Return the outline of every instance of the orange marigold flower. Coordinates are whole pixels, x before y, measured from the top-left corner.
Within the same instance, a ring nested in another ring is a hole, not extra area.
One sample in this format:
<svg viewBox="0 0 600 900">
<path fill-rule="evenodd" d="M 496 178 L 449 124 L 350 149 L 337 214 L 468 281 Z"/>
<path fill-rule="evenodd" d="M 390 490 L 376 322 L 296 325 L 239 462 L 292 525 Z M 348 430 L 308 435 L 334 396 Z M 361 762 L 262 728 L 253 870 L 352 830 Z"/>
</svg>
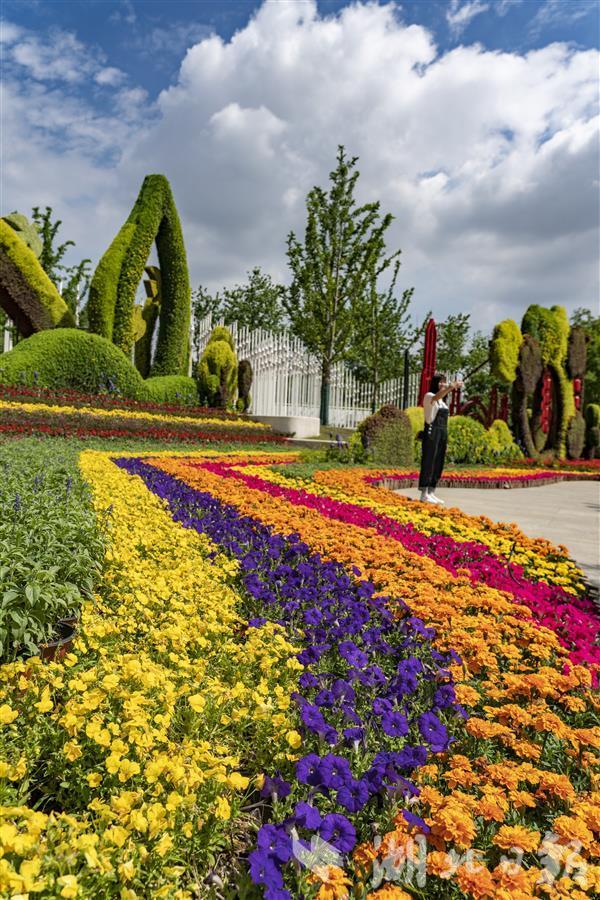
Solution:
<svg viewBox="0 0 600 900">
<path fill-rule="evenodd" d="M 455 870 L 455 866 L 450 855 L 443 851 L 433 851 L 427 854 L 426 863 L 426 870 L 427 874 L 439 877 L 443 879 L 447 879 L 451 877 Z"/>
<path fill-rule="evenodd" d="M 579 841 L 584 847 L 588 847 L 593 843 L 594 837 L 592 832 L 582 820 L 576 817 L 560 816 L 553 821 L 553 830 L 562 838 L 568 841 L 574 840 Z"/>
<path fill-rule="evenodd" d="M 384 886 L 375 891 L 368 894 L 367 896 L 367 900 L 412 900 L 411 896 L 399 887 L 392 885 L 384 885 Z"/>
<path fill-rule="evenodd" d="M 533 852 L 539 845 L 541 837 L 540 833 L 534 830 L 530 830 L 521 826 L 513 826 L 503 825 L 493 839 L 493 843 L 500 848 L 508 850 L 513 847 L 519 848 L 525 852 Z"/>
<path fill-rule="evenodd" d="M 492 876 L 488 869 L 484 866 L 460 865 L 456 874 L 459 887 L 465 893 L 477 900 L 482 900 L 494 897 L 495 888 Z"/>
<path fill-rule="evenodd" d="M 475 835 L 475 825 L 471 815 L 463 806 L 450 800 L 444 807 L 437 811 L 433 817 L 432 833 L 454 844 L 458 847 L 464 849 L 470 846 Z"/>
<path fill-rule="evenodd" d="M 318 900 L 347 900 L 349 893 L 347 887 L 351 882 L 342 869 L 334 866 L 323 866 L 314 868 L 310 879 L 313 883 L 322 882 L 317 896 Z"/>
<path fill-rule="evenodd" d="M 365 842 L 358 845 L 353 852 L 352 856 L 353 860 L 359 867 L 368 868 L 377 856 L 377 851 L 373 845 L 367 842 Z"/>
</svg>

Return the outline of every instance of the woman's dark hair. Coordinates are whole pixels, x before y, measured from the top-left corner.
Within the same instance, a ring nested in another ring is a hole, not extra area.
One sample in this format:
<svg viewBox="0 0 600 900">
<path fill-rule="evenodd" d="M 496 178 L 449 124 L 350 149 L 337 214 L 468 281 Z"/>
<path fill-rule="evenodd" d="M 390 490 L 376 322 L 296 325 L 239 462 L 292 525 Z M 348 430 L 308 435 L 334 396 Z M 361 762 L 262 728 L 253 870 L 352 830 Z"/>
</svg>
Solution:
<svg viewBox="0 0 600 900">
<path fill-rule="evenodd" d="M 440 384 L 442 380 L 446 380 L 445 374 L 439 373 L 435 373 L 431 378 L 429 388 L 429 392 L 436 394 L 440 388 Z"/>
</svg>

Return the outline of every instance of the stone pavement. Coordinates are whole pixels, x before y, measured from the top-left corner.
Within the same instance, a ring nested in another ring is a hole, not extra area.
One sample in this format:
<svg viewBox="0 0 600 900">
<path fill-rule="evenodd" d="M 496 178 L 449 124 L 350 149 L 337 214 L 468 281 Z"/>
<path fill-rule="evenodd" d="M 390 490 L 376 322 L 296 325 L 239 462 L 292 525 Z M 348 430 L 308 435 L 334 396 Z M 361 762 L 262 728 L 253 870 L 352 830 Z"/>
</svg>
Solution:
<svg viewBox="0 0 600 900">
<path fill-rule="evenodd" d="M 441 488 L 435 493 L 446 501 L 446 508 L 458 507 L 467 514 L 484 515 L 495 521 L 514 522 L 529 537 L 543 537 L 555 544 L 562 544 L 567 547 L 572 558 L 580 565 L 589 584 L 598 591 L 600 587 L 600 482 L 572 481 L 530 488 L 496 489 Z M 414 499 L 419 498 L 418 488 L 406 488 L 396 492 Z"/>
</svg>

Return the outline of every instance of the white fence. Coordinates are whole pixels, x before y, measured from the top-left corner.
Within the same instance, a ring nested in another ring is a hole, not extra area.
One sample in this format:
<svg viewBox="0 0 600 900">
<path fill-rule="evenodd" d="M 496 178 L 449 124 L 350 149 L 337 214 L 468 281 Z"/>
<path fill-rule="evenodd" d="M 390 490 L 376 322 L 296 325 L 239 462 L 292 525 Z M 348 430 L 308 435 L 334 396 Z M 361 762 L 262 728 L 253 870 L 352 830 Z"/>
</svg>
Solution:
<svg viewBox="0 0 600 900">
<path fill-rule="evenodd" d="M 233 323 L 230 327 L 239 360 L 248 359 L 253 369 L 252 398 L 251 412 L 256 415 L 319 417 L 320 401 L 321 368 L 318 359 L 309 353 L 297 338 L 287 333 L 277 334 L 260 329 L 251 330 Z M 332 427 L 353 428 L 371 412 L 372 385 L 358 381 L 344 364 L 337 364 L 332 371 L 329 418 Z M 395 403 L 402 407 L 403 389 L 403 378 L 399 377 L 380 384 L 377 403 Z M 193 344 L 201 355 L 214 327 L 223 321 L 213 321 L 209 314 L 198 325 Z M 408 405 L 415 405 L 418 397 L 419 374 L 410 374 L 408 389 Z"/>
</svg>

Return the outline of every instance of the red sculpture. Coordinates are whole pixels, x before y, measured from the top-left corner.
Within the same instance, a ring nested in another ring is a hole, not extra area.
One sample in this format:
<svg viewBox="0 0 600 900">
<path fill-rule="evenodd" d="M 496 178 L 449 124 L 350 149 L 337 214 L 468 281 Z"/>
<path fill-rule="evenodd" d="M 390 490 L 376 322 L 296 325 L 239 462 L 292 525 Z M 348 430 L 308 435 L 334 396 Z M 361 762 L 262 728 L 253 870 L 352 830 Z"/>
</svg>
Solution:
<svg viewBox="0 0 600 900">
<path fill-rule="evenodd" d="M 425 338 L 423 360 L 418 399 L 418 405 L 422 405 L 424 396 L 428 391 L 431 378 L 435 374 L 436 362 L 436 355 L 437 333 L 435 321 L 431 318 L 427 324 L 425 331 Z"/>
</svg>

